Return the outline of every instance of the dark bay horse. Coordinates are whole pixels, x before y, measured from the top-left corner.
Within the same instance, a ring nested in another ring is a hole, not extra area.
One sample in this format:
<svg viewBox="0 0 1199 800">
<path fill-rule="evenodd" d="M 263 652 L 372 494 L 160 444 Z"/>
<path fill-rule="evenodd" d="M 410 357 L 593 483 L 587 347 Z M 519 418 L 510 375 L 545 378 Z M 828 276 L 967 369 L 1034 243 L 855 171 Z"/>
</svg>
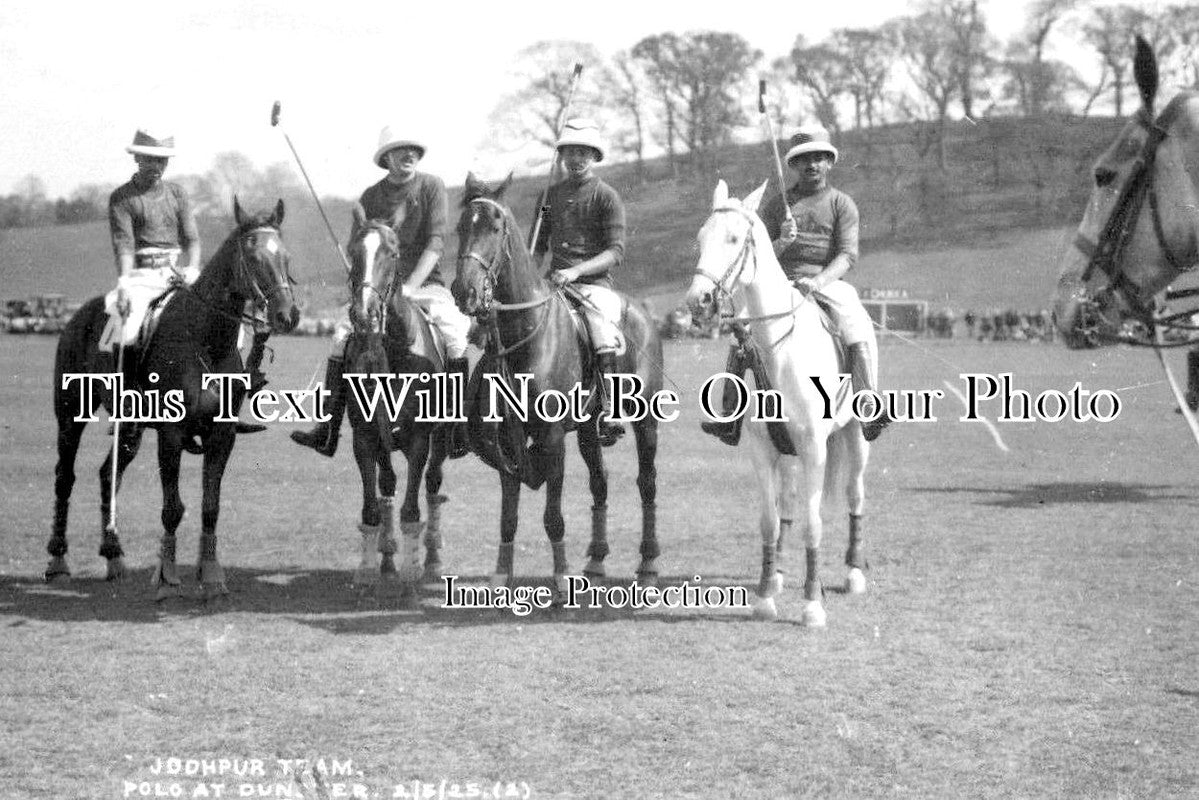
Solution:
<svg viewBox="0 0 1199 800">
<path fill-rule="evenodd" d="M 362 482 L 363 500 L 361 513 L 362 559 L 354 582 L 372 584 L 378 576 L 395 574 L 394 498 L 397 481 L 390 454 L 395 448 L 403 451 L 408 462 L 404 500 L 399 510 L 401 562 L 399 572 L 400 582 L 408 588 L 422 577 L 420 553 L 422 531 L 425 548 L 424 579 L 440 579 L 440 505 L 447 499 L 439 494 L 447 455 L 446 426 L 434 422 L 418 420 L 419 393 L 424 392 L 434 416 L 442 394 L 435 380 L 420 381 L 418 376 L 445 372 L 432 347 L 433 329 L 414 303 L 403 295 L 396 221 L 367 220 L 361 205 L 355 205 L 353 234 L 347 247 L 350 259 L 350 318 L 354 329 L 346 348 L 346 375 L 390 374 L 386 387 L 364 378 L 361 386 L 372 395 L 386 390 L 399 397 L 403 378 L 412 380 L 393 421 L 381 403 L 368 416 L 351 396 L 346 406 L 353 434 L 353 451 Z M 420 492 L 423 477 L 428 511 L 428 522 L 421 522 Z"/>
<path fill-rule="evenodd" d="M 522 242 L 524 237 L 510 210 L 500 202 L 510 179 L 493 192 L 469 175 L 457 230 L 460 242 L 457 275 L 451 290 L 462 312 L 478 317 L 488 331 L 487 348 L 476 373 L 498 375 L 511 384 L 514 376 L 529 376 L 529 400 L 550 389 L 565 393 L 592 385 L 594 366 L 589 347 L 582 342 L 568 299 L 541 275 Z M 592 499 L 592 531 L 585 574 L 602 577 L 609 548 L 607 540 L 608 480 L 598 436 L 595 404 L 587 421 L 576 425 L 569 416 L 559 421 L 546 420 L 530 409 L 527 422 L 518 421 L 501 399 L 495 412 L 504 418 L 498 434 L 484 423 L 487 402 L 470 405 L 476 395 L 473 387 L 468 401 L 473 449 L 500 474 L 502 491 L 501 540 L 493 584 L 511 581 L 521 482 L 535 489 L 546 483 L 546 501 L 543 522 L 552 547 L 554 580 L 560 589 L 569 570 L 565 553 L 562 496 L 566 432 L 577 431 L 579 449 L 588 469 Z M 657 421 L 650 414 L 633 423 L 638 459 L 638 484 L 642 510 L 642 535 L 637 580 L 649 584 L 657 579 L 656 494 Z M 639 376 L 643 401 L 662 388 L 662 345 L 655 326 L 643 308 L 624 300 L 621 327 L 627 345 L 616 364 L 621 373 Z M 487 395 L 487 386 L 480 384 L 481 395 Z"/>
<path fill-rule="evenodd" d="M 203 454 L 202 530 L 198 563 L 199 579 L 206 599 L 227 593 L 223 570 L 217 558 L 216 524 L 219 516 L 221 483 L 235 440 L 235 421 L 221 421 L 219 387 L 202 388 L 202 376 L 245 372 L 238 346 L 239 327 L 254 320 L 244 313 L 248 302 L 266 311 L 272 330 L 286 332 L 295 327 L 300 313 L 294 304 L 288 254 L 279 235 L 285 207 L 281 199 L 271 214 L 246 215 L 234 199 L 235 228 L 190 287 L 175 287 L 148 345 L 125 353 L 125 389 L 181 392 L 184 415 L 180 421 L 148 423 L 158 431 L 158 465 L 163 492 L 161 553 L 154 581 L 159 599 L 182 593 L 175 563 L 176 530 L 185 513 L 178 486 L 182 451 L 197 439 Z M 102 296 L 88 301 L 72 318 L 59 338 L 55 361 L 54 404 L 58 428 L 54 523 L 47 550 L 52 558 L 46 572 L 47 580 L 70 575 L 65 557 L 68 550 L 66 533 L 70 497 L 75 479 L 74 463 L 86 421 L 103 405 L 111 410 L 117 407 L 107 392 L 95 391 L 88 409 L 80 380 L 63 387 L 63 375 L 87 373 L 116 373 L 114 356 L 97 350 L 107 317 Z M 123 555 L 110 504 L 112 450 L 100 469 L 102 532 L 100 555 L 107 559 L 109 580 L 124 576 Z M 122 474 L 137 453 L 146 424 L 120 422 L 116 480 L 119 489 Z M 240 382 L 233 383 L 231 403 L 239 409 L 245 389 Z"/>
</svg>

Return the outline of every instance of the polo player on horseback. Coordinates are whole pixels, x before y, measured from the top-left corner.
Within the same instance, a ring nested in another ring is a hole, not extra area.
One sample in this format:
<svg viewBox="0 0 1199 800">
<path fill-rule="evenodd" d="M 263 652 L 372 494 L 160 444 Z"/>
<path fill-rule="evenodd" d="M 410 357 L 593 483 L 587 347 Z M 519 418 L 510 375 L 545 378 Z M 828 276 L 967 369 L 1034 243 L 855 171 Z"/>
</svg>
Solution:
<svg viewBox="0 0 1199 800">
<path fill-rule="evenodd" d="M 386 176 L 363 192 L 359 201 L 369 220 L 393 220 L 400 243 L 400 277 L 403 281 L 398 291 L 426 309 L 430 323 L 440 331 L 445 343 L 448 373 L 461 375 L 465 387 L 468 364 L 465 354 L 471 320 L 460 312 L 444 282 L 439 263 L 445 245 L 448 213 L 447 192 L 443 181 L 438 177 L 415 169 L 427 150 L 423 141 L 402 136 L 397 128 L 387 126 L 382 129 L 373 159 L 377 166 L 388 171 Z M 326 369 L 325 388 L 331 392 L 330 421 L 320 423 L 310 431 L 297 431 L 290 434 L 293 440 L 331 458 L 335 454 L 347 399 L 345 383 L 342 379 L 346 343 L 353 329 L 347 317 L 343 317 L 336 329 Z M 458 458 L 470 451 L 465 423 L 450 423 L 453 427 L 449 449 L 450 458 Z"/>
<path fill-rule="evenodd" d="M 819 126 L 803 126 L 792 137 L 785 161 L 797 180 L 787 192 L 790 215 L 778 194 L 771 197 L 760 214 L 788 280 L 806 296 L 813 295 L 829 314 L 838 337 L 845 346 L 854 391 L 877 391 L 877 344 L 871 320 L 853 286 L 842 279 L 858 260 L 859 212 L 851 197 L 828 184 L 828 175 L 839 155 L 826 130 Z M 701 423 L 701 429 L 734 446 L 740 440 L 741 418 L 727 421 Z M 876 420 L 861 422 L 865 441 L 875 440 L 891 420 L 885 408 Z M 732 346 L 726 371 L 741 376 L 750 366 L 740 345 Z M 727 382 L 724 397 L 725 417 L 737 412 L 737 388 Z"/>
<path fill-rule="evenodd" d="M 138 170 L 130 180 L 112 192 L 109 199 L 109 225 L 118 274 L 118 286 L 105 297 L 109 322 L 101 338 L 99 349 L 111 353 L 115 345 L 137 346 L 140 329 L 152 303 L 174 286 L 192 284 L 201 273 L 201 245 L 191 200 L 180 185 L 162 179 L 169 160 L 176 153 L 173 136 L 155 136 L 140 128 L 126 151 L 133 155 Z M 269 333 L 255 333 L 252 348 L 246 363 L 251 375 L 251 393 L 266 385 L 266 378 L 259 369 Z M 266 429 L 263 425 L 238 422 L 238 433 L 253 433 Z M 179 262 L 185 251 L 186 265 Z"/>
<path fill-rule="evenodd" d="M 593 165 L 603 160 L 605 153 L 596 124 L 588 120 L 575 119 L 567 122 L 555 147 L 567 176 L 551 186 L 544 198 L 542 224 L 533 250 L 534 258 L 539 260 L 551 252 L 548 279 L 558 287 L 571 286 L 567 293 L 579 306 L 588 329 L 597 362 L 601 410 L 598 422 L 599 439 L 603 446 L 612 446 L 624 432 L 623 426 L 612 421 L 612 400 L 602 377 L 616 373 L 615 360 L 621 345 L 619 330 L 622 300 L 614 291 L 610 272 L 622 262 L 624 253 L 625 213 L 622 201 L 616 191 L 593 173 Z"/>
</svg>

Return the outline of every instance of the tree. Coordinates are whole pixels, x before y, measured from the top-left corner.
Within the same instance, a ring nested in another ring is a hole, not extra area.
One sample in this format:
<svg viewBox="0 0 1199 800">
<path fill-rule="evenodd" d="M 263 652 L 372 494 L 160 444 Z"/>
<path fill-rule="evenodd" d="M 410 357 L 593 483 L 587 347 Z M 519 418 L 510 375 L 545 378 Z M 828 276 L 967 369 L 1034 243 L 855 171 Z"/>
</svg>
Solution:
<svg viewBox="0 0 1199 800">
<path fill-rule="evenodd" d="M 1132 61 L 1134 35 L 1149 17 L 1140 9 L 1121 4 L 1113 6 L 1101 6 L 1093 8 L 1090 16 L 1082 25 L 1082 33 L 1085 41 L 1095 48 L 1110 77 L 1116 117 L 1123 116 L 1123 99 L 1128 72 Z"/>
<path fill-rule="evenodd" d="M 795 79 L 806 89 L 815 114 L 823 126 L 831 131 L 840 133 L 841 129 L 837 107 L 838 98 L 850 91 L 850 68 L 845 57 L 830 44 L 809 45 L 801 33 L 796 38 L 790 57 L 795 69 Z"/>
<path fill-rule="evenodd" d="M 677 91 L 677 64 L 680 58 L 680 48 L 679 37 L 671 32 L 644 38 L 631 49 L 631 56 L 640 64 L 651 81 L 660 102 L 665 126 L 665 145 L 672 174 L 677 175 L 678 169 L 676 155 L 677 128 L 676 123 L 677 113 L 675 96 Z"/>
<path fill-rule="evenodd" d="M 1046 48 L 1050 34 L 1064 16 L 1075 8 L 1081 0 L 1034 0 L 1028 7 L 1025 25 L 1019 40 L 1025 59 L 1023 66 L 1013 71 L 1023 73 L 1023 111 L 1030 116 L 1038 116 L 1043 113 L 1051 95 L 1058 91 L 1060 86 L 1059 80 L 1068 76 L 1066 65 L 1051 66 L 1047 63 Z M 1009 58 L 1009 66 L 1013 60 Z"/>
<path fill-rule="evenodd" d="M 565 40 L 551 40 L 534 43 L 517 54 L 510 74 L 516 89 L 502 98 L 490 115 L 490 134 L 486 144 L 489 148 L 509 152 L 523 151 L 530 160 L 540 161 L 553 152 L 562 118 L 570 101 L 570 117 L 588 117 L 594 119 L 611 139 L 616 135 L 598 87 L 613 85 L 610 68 L 597 48 L 589 43 Z M 571 88 L 575 63 L 584 67 L 572 99 Z M 548 147 L 548 153 L 530 144 Z"/>
<path fill-rule="evenodd" d="M 905 101 L 901 106 L 901 111 L 911 118 L 924 120 L 930 123 L 931 131 L 920 132 L 923 145 L 936 144 L 938 167 L 946 169 L 945 134 L 949 106 L 961 86 L 957 57 L 952 33 L 937 14 L 927 11 L 917 16 L 900 18 L 894 23 L 897 30 L 901 59 L 907 67 L 907 73 L 918 91 L 916 107 Z"/>
<path fill-rule="evenodd" d="M 873 128 L 880 120 L 876 117 L 880 113 L 893 62 L 897 54 L 897 43 L 886 26 L 872 29 L 850 28 L 837 29 L 832 32 L 832 48 L 841 55 L 845 72 L 847 91 L 853 96 L 855 112 L 855 128 L 862 129 L 864 120 L 866 127 Z"/>
<path fill-rule="evenodd" d="M 613 58 L 613 69 L 606 73 L 606 83 L 600 88 L 604 93 L 611 96 L 616 107 L 627 116 L 631 126 L 621 130 L 624 135 L 615 140 L 622 151 L 633 154 L 635 158 L 637 180 L 644 180 L 644 158 L 648 110 L 645 103 L 648 79 L 629 51 L 620 51 Z"/>
<path fill-rule="evenodd" d="M 747 122 L 737 87 L 746 85 L 748 72 L 761 59 L 761 52 L 752 48 L 737 34 L 710 31 L 689 33 L 682 36 L 671 34 L 647 37 L 633 47 L 633 55 L 644 62 L 664 100 L 668 126 L 668 139 L 672 139 L 675 125 L 689 150 L 697 157 L 695 167 L 702 168 L 713 147 L 731 140 L 732 129 Z"/>
</svg>

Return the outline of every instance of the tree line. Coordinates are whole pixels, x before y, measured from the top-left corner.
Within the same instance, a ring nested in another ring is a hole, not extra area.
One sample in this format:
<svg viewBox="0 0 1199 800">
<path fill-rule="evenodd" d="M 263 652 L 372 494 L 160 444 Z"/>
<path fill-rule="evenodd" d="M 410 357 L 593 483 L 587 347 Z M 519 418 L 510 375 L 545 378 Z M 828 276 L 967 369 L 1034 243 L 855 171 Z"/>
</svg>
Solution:
<svg viewBox="0 0 1199 800">
<path fill-rule="evenodd" d="M 1157 51 L 1164 83 L 1199 88 L 1199 5 L 1178 3 L 1153 12 L 1127 4 L 1096 5 L 1085 0 L 1032 0 L 1021 29 L 1005 42 L 991 33 L 981 0 L 916 0 L 912 12 L 871 27 L 840 27 L 818 42 L 798 34 L 788 55 L 770 59 L 737 34 L 724 32 L 663 33 L 649 36 L 608 58 L 587 42 L 542 41 L 520 52 L 514 72 L 516 90 L 496 105 L 488 138 L 493 148 L 510 153 L 525 150 L 530 164 L 548 159 L 549 151 L 528 152 L 529 141 L 550 145 L 570 94 L 571 65 L 585 64 L 584 77 L 573 99 L 572 114 L 593 116 L 605 129 L 612 146 L 642 168 L 648 149 L 664 153 L 675 175 L 682 166 L 701 171 L 709 166 L 712 148 L 734 141 L 756 112 L 757 76 L 769 81 L 768 111 L 782 132 L 804 121 L 818 121 L 835 133 L 899 123 L 913 124 L 925 141 L 922 153 L 945 169 L 945 125 L 950 118 L 1039 117 L 1055 114 L 1091 115 L 1102 102 L 1122 117 L 1130 85 L 1134 34 L 1143 35 Z M 1058 40 L 1079 42 L 1090 64 L 1068 63 L 1051 55 Z"/>
<path fill-rule="evenodd" d="M 239 152 L 231 151 L 218 154 L 209 170 L 202 174 L 171 175 L 170 181 L 183 185 L 199 216 L 227 216 L 232 214 L 232 197 L 236 194 L 244 203 L 265 202 L 279 196 L 303 195 L 303 188 L 291 167 L 285 162 L 277 162 L 259 170 L 247 156 Z M 9 194 L 0 197 L 0 229 L 75 224 L 107 220 L 108 199 L 116 184 L 84 184 L 77 187 L 67 197 L 49 198 L 44 183 L 37 175 L 28 175 L 17 182 Z"/>
</svg>

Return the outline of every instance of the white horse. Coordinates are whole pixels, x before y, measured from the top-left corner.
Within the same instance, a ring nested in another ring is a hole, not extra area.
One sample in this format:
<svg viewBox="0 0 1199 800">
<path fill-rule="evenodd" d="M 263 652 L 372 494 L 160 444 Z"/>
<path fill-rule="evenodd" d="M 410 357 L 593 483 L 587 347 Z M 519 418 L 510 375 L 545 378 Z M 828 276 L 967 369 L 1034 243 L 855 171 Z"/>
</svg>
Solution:
<svg viewBox="0 0 1199 800">
<path fill-rule="evenodd" d="M 818 574 L 823 527 L 821 511 L 823 497 L 836 491 L 840 466 L 845 466 L 845 489 L 849 510 L 849 547 L 846 554 L 848 593 L 865 592 L 865 561 L 863 538 L 864 474 L 870 450 L 849 407 L 850 384 L 825 318 L 815 299 L 805 298 L 786 278 L 771 245 L 767 230 L 756 213 L 767 184 L 740 201 L 729 197 L 727 185 L 721 179 L 713 196 L 713 212 L 698 234 L 700 256 L 687 298 L 693 312 L 710 314 L 722 296 L 733 297 L 736 292 L 744 299 L 743 316 L 772 388 L 781 393 L 785 430 L 797 455 L 782 455 L 773 443 L 764 421 L 745 420 L 761 497 L 760 522 L 763 557 L 755 614 L 769 619 L 778 616 L 774 598 L 784 583 L 779 565 L 786 528 L 794 517 L 802 524 L 806 549 L 804 625 L 821 626 L 826 623 L 822 586 Z M 827 414 L 821 386 L 832 400 Z"/>
</svg>

